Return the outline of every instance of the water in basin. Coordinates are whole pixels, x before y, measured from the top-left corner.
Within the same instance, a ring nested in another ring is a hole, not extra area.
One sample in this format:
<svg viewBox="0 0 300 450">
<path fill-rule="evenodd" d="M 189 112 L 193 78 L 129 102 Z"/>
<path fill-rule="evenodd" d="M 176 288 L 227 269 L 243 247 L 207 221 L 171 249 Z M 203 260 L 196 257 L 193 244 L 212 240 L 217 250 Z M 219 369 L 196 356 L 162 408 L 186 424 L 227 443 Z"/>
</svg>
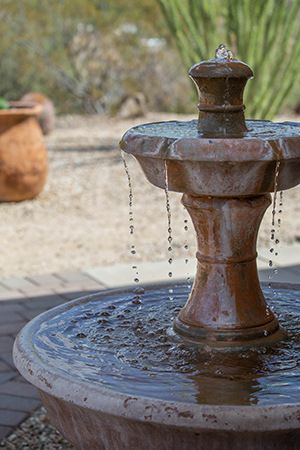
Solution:
<svg viewBox="0 0 300 450">
<path fill-rule="evenodd" d="M 167 138 L 179 139 L 180 138 L 201 138 L 202 134 L 197 129 L 197 120 L 191 120 L 193 121 L 182 122 L 178 121 L 162 122 L 147 124 L 136 127 L 135 130 L 142 134 L 149 136 L 161 136 Z M 246 123 L 248 131 L 243 135 L 243 139 L 274 139 L 283 137 L 299 137 L 299 129 L 300 125 L 296 123 L 274 123 L 270 121 L 265 121 L 247 120 Z"/>
<path fill-rule="evenodd" d="M 71 307 L 67 306 L 59 307 L 52 318 L 43 323 L 33 338 L 33 345 L 36 353 L 48 364 L 72 378 L 120 392 L 152 398 L 202 404 L 261 405 L 290 404 L 299 402 L 300 376 L 300 290 L 277 289 L 275 297 L 269 288 L 264 288 L 264 294 L 270 306 L 288 332 L 290 338 L 270 348 L 261 348 L 243 352 L 223 353 L 212 352 L 208 349 L 188 348 L 172 336 L 172 321 L 184 304 L 189 293 L 189 286 L 185 283 L 151 287 L 144 292 L 139 288 L 126 291 L 111 292 L 89 301 Z"/>
</svg>

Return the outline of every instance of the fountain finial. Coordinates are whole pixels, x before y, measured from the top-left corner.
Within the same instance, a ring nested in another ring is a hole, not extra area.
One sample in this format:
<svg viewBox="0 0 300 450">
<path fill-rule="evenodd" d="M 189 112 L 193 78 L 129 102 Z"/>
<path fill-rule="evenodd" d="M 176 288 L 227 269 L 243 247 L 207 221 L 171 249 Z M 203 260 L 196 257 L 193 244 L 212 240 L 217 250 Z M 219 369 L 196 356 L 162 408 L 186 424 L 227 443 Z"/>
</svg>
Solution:
<svg viewBox="0 0 300 450">
<path fill-rule="evenodd" d="M 241 137 L 247 130 L 244 114 L 243 93 L 248 79 L 253 77 L 253 73 L 250 67 L 246 64 L 238 60 L 234 59 L 231 51 L 227 49 L 225 45 L 221 44 L 216 50 L 214 59 L 197 63 L 190 69 L 189 74 L 195 83 L 199 94 L 199 102 L 198 107 L 199 111 L 198 128 L 199 132 L 204 136 L 229 137 Z"/>
</svg>

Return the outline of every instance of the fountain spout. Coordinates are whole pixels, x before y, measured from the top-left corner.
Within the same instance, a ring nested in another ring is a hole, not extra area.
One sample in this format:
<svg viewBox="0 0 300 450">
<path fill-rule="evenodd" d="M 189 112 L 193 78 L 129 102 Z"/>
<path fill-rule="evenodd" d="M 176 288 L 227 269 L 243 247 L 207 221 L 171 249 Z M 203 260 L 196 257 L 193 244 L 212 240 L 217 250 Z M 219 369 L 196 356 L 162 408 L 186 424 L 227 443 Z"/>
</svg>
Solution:
<svg viewBox="0 0 300 450">
<path fill-rule="evenodd" d="M 203 136 L 234 137 L 242 136 L 247 130 L 244 114 L 243 93 L 248 79 L 253 77 L 253 73 L 250 67 L 244 63 L 233 58 L 232 52 L 228 51 L 225 45 L 221 44 L 216 51 L 214 59 L 196 64 L 190 69 L 189 74 L 197 88 L 199 96 L 199 102 L 198 107 L 199 111 L 198 126 L 198 130 Z"/>
</svg>

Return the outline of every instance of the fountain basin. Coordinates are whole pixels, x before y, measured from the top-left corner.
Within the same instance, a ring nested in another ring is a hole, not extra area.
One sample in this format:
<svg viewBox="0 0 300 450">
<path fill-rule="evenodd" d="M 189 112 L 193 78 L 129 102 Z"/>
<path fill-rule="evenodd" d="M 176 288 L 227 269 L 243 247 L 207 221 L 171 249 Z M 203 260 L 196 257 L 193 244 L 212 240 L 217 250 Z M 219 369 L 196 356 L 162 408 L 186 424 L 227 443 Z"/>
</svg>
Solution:
<svg viewBox="0 0 300 450">
<path fill-rule="evenodd" d="M 197 131 L 197 120 L 188 122 L 170 122 L 141 125 L 133 128 L 124 135 L 120 145 L 122 150 L 133 155 L 139 162 L 148 180 L 157 187 L 164 188 L 164 161 L 167 161 L 168 179 L 168 186 L 169 190 L 200 196 L 232 197 L 260 195 L 275 190 L 275 184 L 276 162 L 280 163 L 276 189 L 283 190 L 291 188 L 299 184 L 300 174 L 299 140 L 300 124 L 291 122 L 279 123 L 273 123 L 269 121 L 245 121 L 249 130 L 243 137 L 227 138 L 204 137 Z"/>
<path fill-rule="evenodd" d="M 277 365 L 268 366 L 274 355 L 260 350 L 252 355 L 253 359 L 243 356 L 234 369 L 231 362 L 238 359 L 236 355 L 227 357 L 215 355 L 209 351 L 196 353 L 170 332 L 168 324 L 187 295 L 187 286 L 182 283 L 150 287 L 139 295 L 132 289 L 103 292 L 62 305 L 42 314 L 26 325 L 17 337 L 14 348 L 14 361 L 22 375 L 39 389 L 40 395 L 52 422 L 63 435 L 79 450 L 173 449 L 204 450 L 271 449 L 290 450 L 297 449 L 300 436 L 300 402 L 298 396 L 300 373 L 295 375 L 297 360 L 290 363 L 291 355 L 289 351 L 282 357 L 289 344 L 283 344 L 284 351 L 279 350 L 280 358 L 286 360 L 280 370 L 286 374 L 286 380 L 295 377 L 295 382 L 291 390 L 282 383 L 275 379 Z M 293 318 L 288 313 L 282 322 L 295 323 L 295 329 L 289 331 L 296 351 L 298 344 L 297 338 L 300 309 L 300 291 L 297 285 L 294 290 L 281 289 L 278 295 L 285 299 L 279 308 L 291 310 Z M 147 352 L 147 333 L 137 331 L 141 328 L 140 318 L 146 316 L 150 321 L 143 326 L 149 330 L 150 322 L 158 339 L 149 350 L 150 362 L 142 358 Z M 182 367 L 190 360 L 193 368 L 191 372 L 170 368 L 180 355 L 186 358 Z M 154 347 L 158 347 L 157 342 L 161 342 L 162 368 L 155 362 Z M 154 318 L 159 307 L 163 321 L 155 327 Z M 131 342 L 134 336 L 141 345 L 133 341 L 128 349 L 123 344 L 127 335 Z M 131 355 L 132 347 L 139 349 L 137 355 Z M 136 317 L 135 321 L 126 320 L 126 315 Z M 171 288 L 175 296 L 167 301 Z M 261 375 L 270 372 L 264 382 Z M 171 317 L 163 311 L 163 307 L 170 311 Z M 96 320 L 99 329 L 93 332 Z"/>
</svg>

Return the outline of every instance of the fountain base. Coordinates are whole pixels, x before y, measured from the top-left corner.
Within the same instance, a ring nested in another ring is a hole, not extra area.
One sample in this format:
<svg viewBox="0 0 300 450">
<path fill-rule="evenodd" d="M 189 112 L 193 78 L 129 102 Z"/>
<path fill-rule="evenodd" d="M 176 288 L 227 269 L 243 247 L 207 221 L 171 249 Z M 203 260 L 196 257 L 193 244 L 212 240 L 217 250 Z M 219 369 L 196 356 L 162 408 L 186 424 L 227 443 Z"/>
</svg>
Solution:
<svg viewBox="0 0 300 450">
<path fill-rule="evenodd" d="M 188 296 L 188 285 L 182 283 L 148 287 L 144 293 L 142 288 L 104 292 L 67 303 L 42 314 L 27 324 L 16 339 L 14 350 L 14 361 L 23 376 L 38 388 L 52 422 L 65 437 L 79 450 L 149 450 L 155 448 L 162 450 L 241 450 L 265 449 L 298 450 L 300 435 L 300 408 L 299 393 L 300 371 L 299 340 L 300 290 L 276 289 L 277 297 L 269 298 L 269 303 L 289 333 L 289 339 L 269 349 L 261 348 L 238 353 L 221 353 L 187 347 L 183 342 L 176 344 L 168 334 L 170 323 Z M 262 290 L 268 298 L 268 287 Z"/>
<path fill-rule="evenodd" d="M 185 324 L 178 316 L 174 323 L 174 331 L 180 335 L 179 339 L 184 339 L 187 344 L 193 345 L 204 348 L 207 350 L 220 351 L 243 351 L 256 347 L 265 347 L 272 346 L 278 342 L 287 338 L 288 335 L 286 330 L 279 326 L 278 320 L 274 316 L 271 321 L 258 327 L 240 330 L 210 330 L 206 328 L 193 327 L 189 324 Z"/>
</svg>

